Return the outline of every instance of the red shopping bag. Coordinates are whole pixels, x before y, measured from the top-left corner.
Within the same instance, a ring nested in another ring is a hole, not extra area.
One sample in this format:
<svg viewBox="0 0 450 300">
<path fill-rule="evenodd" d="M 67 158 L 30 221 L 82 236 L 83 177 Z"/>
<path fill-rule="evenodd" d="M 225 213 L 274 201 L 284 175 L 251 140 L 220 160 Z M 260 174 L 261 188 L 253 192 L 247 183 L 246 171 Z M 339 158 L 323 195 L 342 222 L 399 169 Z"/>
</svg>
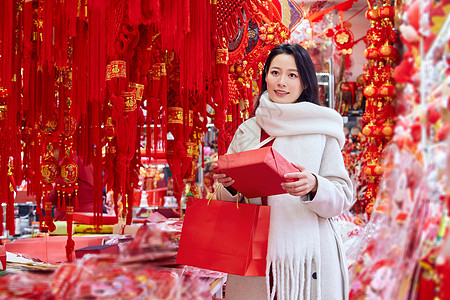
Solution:
<svg viewBox="0 0 450 300">
<path fill-rule="evenodd" d="M 176 263 L 244 276 L 265 276 L 267 247 L 270 212 L 270 206 L 265 206 L 230 202 L 193 198 L 189 198 L 183 225 Z"/>
</svg>

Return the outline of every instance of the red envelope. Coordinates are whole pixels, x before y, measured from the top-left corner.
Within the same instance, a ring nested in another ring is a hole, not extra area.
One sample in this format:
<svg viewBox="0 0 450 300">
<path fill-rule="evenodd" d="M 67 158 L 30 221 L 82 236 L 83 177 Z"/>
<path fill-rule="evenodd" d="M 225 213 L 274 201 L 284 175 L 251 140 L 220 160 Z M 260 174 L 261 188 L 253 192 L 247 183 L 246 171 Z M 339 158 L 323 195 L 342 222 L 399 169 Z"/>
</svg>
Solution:
<svg viewBox="0 0 450 300">
<path fill-rule="evenodd" d="M 211 200 L 208 205 L 208 199 L 189 198 L 183 225 L 176 262 L 182 264 L 201 268 L 244 276 L 265 276 L 268 234 L 270 218 L 270 207 L 251 204 L 237 204 L 233 202 Z"/>
<path fill-rule="evenodd" d="M 265 147 L 252 150 L 220 156 L 218 160 L 218 167 L 214 171 L 217 173 L 224 173 L 235 180 L 235 183 L 231 186 L 246 197 L 251 198 L 282 194 L 287 193 L 281 186 L 282 181 L 287 181 L 283 175 L 287 173 L 298 172 L 300 171 L 296 168 L 279 153 L 271 147 Z"/>
</svg>

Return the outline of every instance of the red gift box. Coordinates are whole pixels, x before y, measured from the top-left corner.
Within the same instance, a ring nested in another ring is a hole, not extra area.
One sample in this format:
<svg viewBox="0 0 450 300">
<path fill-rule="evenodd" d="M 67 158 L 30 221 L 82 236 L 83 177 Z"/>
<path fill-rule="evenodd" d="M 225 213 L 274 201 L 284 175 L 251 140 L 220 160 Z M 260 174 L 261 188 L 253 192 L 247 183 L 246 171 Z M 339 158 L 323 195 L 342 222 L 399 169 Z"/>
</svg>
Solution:
<svg viewBox="0 0 450 300">
<path fill-rule="evenodd" d="M 94 214 L 91 212 L 74 212 L 73 215 L 73 221 L 79 223 L 91 225 L 94 225 Z M 102 224 L 105 225 L 112 225 L 117 224 L 118 220 L 117 216 L 113 215 L 102 215 Z"/>
<path fill-rule="evenodd" d="M 300 171 L 296 168 L 279 153 L 271 147 L 264 147 L 258 149 L 224 155 L 218 158 L 218 167 L 214 171 L 217 173 L 224 173 L 235 180 L 235 183 L 231 186 L 246 197 L 251 198 L 282 194 L 287 193 L 281 186 L 282 181 L 288 181 L 283 177 L 287 173 L 299 172 Z"/>
</svg>

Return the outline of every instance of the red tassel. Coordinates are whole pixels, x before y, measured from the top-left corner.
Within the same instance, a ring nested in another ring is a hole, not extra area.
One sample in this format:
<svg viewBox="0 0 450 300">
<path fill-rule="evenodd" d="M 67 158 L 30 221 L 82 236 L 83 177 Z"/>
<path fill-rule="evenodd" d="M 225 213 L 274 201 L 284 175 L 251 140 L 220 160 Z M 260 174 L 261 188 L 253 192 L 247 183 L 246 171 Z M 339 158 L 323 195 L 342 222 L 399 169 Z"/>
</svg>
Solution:
<svg viewBox="0 0 450 300">
<path fill-rule="evenodd" d="M 129 0 L 129 6 L 128 4 L 129 12 L 129 18 L 130 24 L 137 25 L 139 25 L 141 20 L 141 0 Z M 143 1 L 146 2 L 148 1 Z"/>
<path fill-rule="evenodd" d="M 74 189 L 74 204 L 75 210 L 78 210 L 79 208 L 78 194 L 78 191 L 79 187 L 78 183 L 76 183 Z"/>
<path fill-rule="evenodd" d="M 73 217 L 74 207 L 72 206 L 67 206 L 66 220 L 67 224 L 67 234 L 68 236 L 66 246 L 65 245 L 66 251 L 66 257 L 68 262 L 72 262 L 74 258 L 73 255 L 75 243 L 72 238 L 72 233 Z"/>
<path fill-rule="evenodd" d="M 45 215 L 44 220 L 49 232 L 54 232 L 52 231 L 56 230 L 56 226 L 54 223 L 54 222 L 53 218 L 51 214 L 52 210 L 52 204 L 48 199 L 47 195 L 45 195 L 43 199 L 45 201 L 43 201 L 45 205 Z"/>
<path fill-rule="evenodd" d="M 17 191 L 12 173 L 8 175 L 8 193 L 6 211 L 6 225 L 5 229 L 9 231 L 10 235 L 14 235 L 15 233 L 15 223 L 14 202 L 14 191 Z"/>
</svg>

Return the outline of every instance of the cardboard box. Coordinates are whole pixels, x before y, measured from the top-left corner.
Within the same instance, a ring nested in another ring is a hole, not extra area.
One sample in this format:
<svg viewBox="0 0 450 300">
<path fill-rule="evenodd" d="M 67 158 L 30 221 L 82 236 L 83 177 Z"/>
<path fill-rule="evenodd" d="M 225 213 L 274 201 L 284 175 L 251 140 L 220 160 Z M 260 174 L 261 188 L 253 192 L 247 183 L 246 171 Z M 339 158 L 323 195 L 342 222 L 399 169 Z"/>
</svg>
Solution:
<svg viewBox="0 0 450 300">
<path fill-rule="evenodd" d="M 281 186 L 281 183 L 286 180 L 283 175 L 287 173 L 299 172 L 300 171 L 296 168 L 279 153 L 271 147 L 264 147 L 257 149 L 231 154 L 226 154 L 218 158 L 218 168 L 214 170 L 217 173 L 224 173 L 235 180 L 235 183 L 231 186 L 246 197 L 251 198 L 274 195 L 287 193 Z"/>
</svg>

